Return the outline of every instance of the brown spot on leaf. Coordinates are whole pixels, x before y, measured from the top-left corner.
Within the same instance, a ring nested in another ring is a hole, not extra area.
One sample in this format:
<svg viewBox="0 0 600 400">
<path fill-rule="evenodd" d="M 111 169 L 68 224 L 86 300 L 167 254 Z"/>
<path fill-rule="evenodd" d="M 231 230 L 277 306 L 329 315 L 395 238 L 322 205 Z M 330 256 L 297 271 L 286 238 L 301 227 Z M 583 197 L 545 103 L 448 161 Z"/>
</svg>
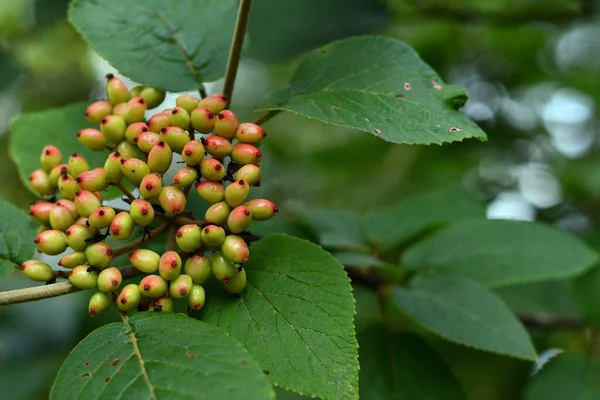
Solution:
<svg viewBox="0 0 600 400">
<path fill-rule="evenodd" d="M 195 358 L 195 354 L 191 352 L 187 352 L 189 353 L 186 353 L 186 357 L 189 359 L 193 359 Z"/>
<path fill-rule="evenodd" d="M 342 122 L 342 119 L 340 117 L 334 116 L 333 119 L 337 121 Z"/>
<path fill-rule="evenodd" d="M 120 357 L 119 359 L 118 357 L 114 359 L 112 363 L 112 366 L 116 366 L 120 361 Z"/>
<path fill-rule="evenodd" d="M 90 362 L 86 362 L 85 365 L 86 366 L 90 366 L 91 365 Z"/>
<path fill-rule="evenodd" d="M 106 377 L 104 380 L 105 383 L 108 383 L 110 381 L 110 377 Z"/>
<path fill-rule="evenodd" d="M 375 128 L 373 129 L 374 133 L 378 134 L 382 134 L 382 131 L 380 130 L 381 129 Z"/>
<path fill-rule="evenodd" d="M 263 369 L 262 372 L 266 375 L 270 375 L 270 370 Z"/>
<path fill-rule="evenodd" d="M 404 95 L 400 93 L 396 93 L 395 95 L 394 93 L 394 97 L 398 98 L 400 97 L 404 97 Z"/>
<path fill-rule="evenodd" d="M 462 132 L 463 130 L 457 127 L 452 126 L 448 128 L 448 131 L 451 132 Z"/>
<path fill-rule="evenodd" d="M 82 374 L 79 376 L 83 378 L 87 377 L 91 377 L 93 375 L 92 372 L 86 372 Z"/>
<path fill-rule="evenodd" d="M 443 86 L 439 84 L 436 80 L 432 80 L 432 84 L 434 89 L 439 91 L 443 89 Z"/>
<path fill-rule="evenodd" d="M 408 91 L 412 89 L 412 87 L 410 83 L 408 82 L 404 82 L 404 89 Z"/>
<path fill-rule="evenodd" d="M 341 110 L 341 108 L 336 106 L 332 106 L 330 107 L 334 110 Z"/>
<path fill-rule="evenodd" d="M 247 366 L 247 364 L 248 364 L 246 360 L 241 360 L 241 362 L 240 362 L 242 366 Z"/>
</svg>

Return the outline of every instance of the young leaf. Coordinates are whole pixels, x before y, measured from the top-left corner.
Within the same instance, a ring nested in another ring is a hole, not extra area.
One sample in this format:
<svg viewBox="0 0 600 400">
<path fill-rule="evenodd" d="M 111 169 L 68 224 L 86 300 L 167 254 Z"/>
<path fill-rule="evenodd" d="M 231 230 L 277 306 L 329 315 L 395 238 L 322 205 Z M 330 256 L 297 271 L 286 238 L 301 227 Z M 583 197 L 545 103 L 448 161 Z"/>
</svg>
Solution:
<svg viewBox="0 0 600 400">
<path fill-rule="evenodd" d="M 234 25 L 238 2 L 234 0 L 205 0 L 199 3 L 194 0 L 169 1 L 165 0 L 73 0 L 69 12 L 69 20 L 93 48 L 124 75 L 140 83 L 169 91 L 183 91 L 198 88 L 203 81 L 212 81 L 221 77 L 225 68 Z M 118 32 L 122 40 L 116 40 L 105 32 Z"/>
<path fill-rule="evenodd" d="M 428 267 L 467 276 L 491 287 L 519 283 L 524 283 L 572 277 L 581 273 L 592 267 L 598 260 L 598 255 L 582 241 L 566 232 L 540 224 L 527 222 L 500 220 L 474 220 L 457 223 L 426 238 L 408 249 L 403 255 L 402 264 L 408 268 Z"/>
<path fill-rule="evenodd" d="M 21 210 L 9 203 L 0 200 L 0 279 L 7 277 L 22 263 L 31 258 L 35 250 L 33 240 L 37 234 L 34 226 L 28 216 Z"/>
<path fill-rule="evenodd" d="M 64 363 L 56 378 L 50 395 L 50 399 L 164 399 L 218 398 L 235 399 L 274 399 L 273 389 L 257 363 L 240 344 L 216 327 L 178 314 L 162 313 L 155 314 L 146 312 L 136 314 L 126 323 L 112 323 L 95 330 L 76 346 Z"/>
<path fill-rule="evenodd" d="M 372 400 L 394 400 L 411 399 L 416 400 L 435 399 L 456 400 L 466 398 L 458 381 L 442 360 L 423 339 L 413 334 L 397 333 L 388 332 L 387 328 L 382 325 L 373 325 L 358 336 L 359 346 L 359 357 L 361 361 L 360 382 L 360 394 L 361 398 Z"/>
<path fill-rule="evenodd" d="M 466 90 L 445 84 L 435 72 L 419 58 L 412 48 L 400 41 L 381 37 L 366 36 L 347 39 L 331 43 L 306 55 L 296 70 L 289 87 L 271 94 L 270 98 L 279 104 L 269 109 L 291 111 L 326 123 L 358 129 L 395 143 L 418 144 L 438 144 L 471 138 L 486 139 L 485 133 L 467 117 L 455 110 L 455 105 L 462 105 L 466 99 Z"/>
<path fill-rule="evenodd" d="M 450 341 L 476 348 L 527 360 L 536 360 L 536 353 L 527 332 L 503 302 L 499 298 L 477 282 L 456 276 L 441 274 L 433 274 L 416 277 L 409 288 L 397 287 L 393 289 L 393 302 L 410 317 L 425 328 Z"/>
<path fill-rule="evenodd" d="M 358 375 L 357 344 L 354 335 L 353 317 L 355 308 L 349 280 L 342 266 L 318 245 L 299 239 L 277 234 L 271 235 L 252 245 L 252 253 L 249 262 L 245 264 L 248 282 L 242 297 L 236 299 L 227 296 L 220 287 L 208 291 L 207 297 L 210 301 L 203 313 L 203 319 L 224 328 L 235 338 L 241 341 L 269 374 L 271 381 L 278 386 L 303 394 L 326 399 L 358 399 Z"/>
</svg>

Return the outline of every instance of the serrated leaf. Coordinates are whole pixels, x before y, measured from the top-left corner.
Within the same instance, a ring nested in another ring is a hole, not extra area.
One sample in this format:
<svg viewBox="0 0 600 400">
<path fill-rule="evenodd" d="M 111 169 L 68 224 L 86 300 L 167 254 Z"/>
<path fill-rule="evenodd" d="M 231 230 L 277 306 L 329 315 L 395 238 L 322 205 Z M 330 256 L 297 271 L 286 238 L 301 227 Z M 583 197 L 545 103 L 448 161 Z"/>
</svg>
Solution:
<svg viewBox="0 0 600 400">
<path fill-rule="evenodd" d="M 364 226 L 365 233 L 369 241 L 380 247 L 384 251 L 388 251 L 434 228 L 466 219 L 485 218 L 485 207 L 480 201 L 461 187 L 453 186 L 414 196 L 398 203 L 382 209 L 371 210 L 366 214 Z"/>
<path fill-rule="evenodd" d="M 75 347 L 59 371 L 50 394 L 50 399 L 174 399 L 250 399 L 274 399 L 273 389 L 257 363 L 239 343 L 214 326 L 177 314 L 168 313 L 158 314 L 145 312 L 136 314 L 126 323 L 111 323 L 94 331 Z"/>
<path fill-rule="evenodd" d="M 449 400 L 466 399 L 465 395 L 459 382 L 442 360 L 428 344 L 421 338 L 412 334 L 389 332 L 387 327 L 383 325 L 373 325 L 358 336 L 359 346 L 359 356 L 361 361 L 360 382 L 360 392 L 361 398 L 372 400 L 401 400 L 405 399 L 418 400 L 440 399 Z"/>
<path fill-rule="evenodd" d="M 398 287 L 393 288 L 393 302 L 410 317 L 425 328 L 450 341 L 480 349 L 527 360 L 535 360 L 537 356 L 527 332 L 511 312 L 502 300 L 475 281 L 457 276 L 441 274 L 432 274 L 416 277 L 408 288 Z"/>
<path fill-rule="evenodd" d="M 200 3 L 194 0 L 73 0 L 69 10 L 69 20 L 95 50 L 124 75 L 143 84 L 170 91 L 183 91 L 197 88 L 205 81 L 212 81 L 221 77 L 224 73 L 233 31 L 238 2 L 234 0 L 205 0 Z M 118 32 L 122 40 L 117 40 L 106 32 Z"/>
<path fill-rule="evenodd" d="M 209 300 L 202 316 L 205 321 L 218 325 L 243 343 L 264 369 L 269 371 L 269 377 L 275 385 L 300 393 L 325 399 L 358 399 L 358 375 L 357 344 L 354 335 L 353 317 L 355 308 L 349 280 L 342 266 L 317 245 L 300 239 L 277 234 L 268 236 L 252 245 L 252 254 L 249 262 L 245 264 L 248 282 L 242 297 L 235 299 L 226 295 L 221 287 L 208 291 L 207 296 Z"/>
<path fill-rule="evenodd" d="M 343 40 L 329 44 L 306 55 L 297 68 L 288 88 L 281 90 L 270 95 L 271 99 L 279 104 L 271 110 L 286 110 L 327 123 L 361 130 L 391 142 L 410 144 L 438 144 L 471 138 L 486 139 L 485 133 L 467 117 L 454 109 L 456 101 L 461 106 L 466 98 L 466 90 L 445 84 L 437 74 L 407 44 L 393 39 L 371 36 L 362 36 Z"/>
<path fill-rule="evenodd" d="M 21 210 L 11 204 L 4 201 L 0 200 L 0 279 L 7 277 L 22 263 L 31 258 L 34 253 L 35 249 L 33 241 L 36 235 L 36 230 L 30 218 Z"/>
<path fill-rule="evenodd" d="M 437 232 L 412 246 L 403 254 L 402 264 L 408 268 L 424 267 L 467 276 L 491 287 L 520 283 L 525 283 L 572 277 L 582 273 L 593 266 L 598 260 L 598 255 L 579 239 L 568 233 L 549 226 L 528 222 L 501 220 L 474 220 L 460 222 Z"/>
</svg>

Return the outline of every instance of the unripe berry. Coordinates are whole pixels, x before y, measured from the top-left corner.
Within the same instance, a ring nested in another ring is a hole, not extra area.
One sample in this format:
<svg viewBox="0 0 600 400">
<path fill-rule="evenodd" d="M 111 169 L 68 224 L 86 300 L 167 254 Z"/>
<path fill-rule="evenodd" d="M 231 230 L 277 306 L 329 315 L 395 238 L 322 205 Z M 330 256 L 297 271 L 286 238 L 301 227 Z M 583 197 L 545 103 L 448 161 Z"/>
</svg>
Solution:
<svg viewBox="0 0 600 400">
<path fill-rule="evenodd" d="M 152 87 L 144 87 L 141 91 L 139 95 L 146 101 L 148 105 L 148 109 L 152 109 L 157 107 L 164 101 L 166 94 L 164 91 L 161 91 Z"/>
<path fill-rule="evenodd" d="M 134 221 L 130 214 L 124 211 L 117 214 L 113 220 L 110 227 L 110 232 L 113 237 L 118 240 L 124 240 L 128 239 L 133 232 L 135 226 Z"/>
<path fill-rule="evenodd" d="M 41 169 L 33 171 L 29 177 L 29 181 L 32 188 L 36 191 L 42 195 L 49 195 L 54 193 L 56 189 L 51 184 L 48 173 Z"/>
<path fill-rule="evenodd" d="M 240 236 L 234 235 L 228 235 L 225 239 L 220 248 L 225 258 L 229 260 L 234 263 L 244 263 L 248 261 L 249 257 L 249 249 L 245 241 Z"/>
<path fill-rule="evenodd" d="M 106 116 L 111 114 L 112 110 L 112 106 L 110 102 L 106 101 L 96 101 L 88 106 L 85 113 L 85 116 L 87 120 L 95 124 L 99 124 L 102 119 Z"/>
<path fill-rule="evenodd" d="M 225 199 L 228 205 L 235 207 L 242 204 L 247 197 L 250 191 L 250 187 L 248 183 L 243 180 L 239 180 L 232 183 L 225 189 Z"/>
<path fill-rule="evenodd" d="M 61 195 L 66 199 L 72 200 L 76 197 L 76 193 L 81 190 L 75 179 L 69 174 L 64 174 L 59 177 L 58 182 L 58 189 Z"/>
<path fill-rule="evenodd" d="M 185 145 L 191 140 L 188 133 L 184 130 L 179 127 L 175 126 L 169 126 L 162 129 L 160 133 L 161 140 L 165 142 L 170 146 L 173 151 L 177 153 L 181 153 Z"/>
<path fill-rule="evenodd" d="M 185 130 L 189 128 L 190 124 L 190 116 L 188 112 L 184 109 L 180 107 L 174 107 L 171 112 L 171 125 L 178 127 Z"/>
<path fill-rule="evenodd" d="M 137 308 L 141 301 L 142 297 L 140 290 L 138 285 L 134 284 L 127 284 L 121 291 L 115 303 L 118 309 L 122 311 L 128 311 Z"/>
<path fill-rule="evenodd" d="M 198 107 L 193 110 L 190 114 L 190 121 L 193 128 L 197 131 L 204 134 L 212 132 L 214 128 L 215 124 L 215 115 L 212 111 L 207 108 L 202 107 Z"/>
<path fill-rule="evenodd" d="M 50 225 L 53 229 L 63 231 L 69 228 L 75 221 L 75 217 L 73 213 L 70 208 L 66 207 L 62 204 L 57 203 L 51 210 L 49 216 L 49 221 Z"/>
<path fill-rule="evenodd" d="M 148 201 L 141 199 L 136 199 L 131 203 L 129 212 L 132 218 L 135 223 L 140 225 L 145 226 L 149 225 L 154 220 L 155 212 L 152 206 Z"/>
<path fill-rule="evenodd" d="M 137 122 L 129 124 L 125 131 L 125 139 L 130 143 L 137 145 L 135 139 L 141 134 L 149 131 L 146 123 L 142 122 Z"/>
<path fill-rule="evenodd" d="M 200 310 L 204 306 L 205 302 L 205 291 L 202 286 L 198 284 L 194 284 L 191 289 L 191 290 L 187 299 L 188 301 L 188 305 L 191 309 L 196 310 Z"/>
<path fill-rule="evenodd" d="M 147 131 L 149 132 L 143 132 L 137 136 L 134 140 L 140 150 L 147 154 L 151 151 L 151 150 L 160 140 L 160 135 L 154 132 Z"/>
<path fill-rule="evenodd" d="M 85 254 L 82 252 L 74 252 L 68 254 L 64 256 L 59 260 L 58 265 L 67 268 L 71 269 L 77 266 L 85 264 L 86 260 Z"/>
<path fill-rule="evenodd" d="M 229 293 L 234 295 L 242 293 L 246 285 L 247 280 L 245 271 L 246 270 L 242 269 L 236 272 L 224 285 L 225 290 Z"/>
<path fill-rule="evenodd" d="M 213 113 L 217 114 L 226 108 L 228 100 L 228 97 L 222 94 L 214 94 L 205 98 L 200 101 L 198 107 L 202 107 L 210 109 Z"/>
<path fill-rule="evenodd" d="M 217 118 L 215 122 L 215 133 L 216 135 L 224 138 L 231 139 L 235 136 L 236 131 L 238 127 L 238 120 L 235 114 L 229 110 L 224 110 L 218 113 Z"/>
<path fill-rule="evenodd" d="M 118 143 L 125 139 L 125 132 L 127 125 L 124 118 L 122 116 L 114 115 L 108 115 L 102 119 L 100 126 L 100 130 L 108 141 L 114 143 Z"/>
<path fill-rule="evenodd" d="M 93 236 L 92 231 L 86 226 L 75 223 L 68 228 L 65 232 L 66 237 L 66 241 L 69 247 L 78 252 L 83 252 L 87 248 L 88 244 L 85 240 Z"/>
<path fill-rule="evenodd" d="M 49 215 L 51 210 L 54 206 L 54 204 L 46 201 L 38 200 L 34 204 L 30 206 L 29 213 L 32 216 L 37 220 L 42 223 L 47 224 L 49 223 Z"/>
<path fill-rule="evenodd" d="M 151 171 L 163 174 L 167 172 L 172 162 L 173 152 L 169 144 L 163 141 L 160 141 L 153 146 L 148 155 L 148 165 Z"/>
<path fill-rule="evenodd" d="M 268 200 L 264 199 L 255 199 L 248 201 L 245 205 L 251 210 L 253 220 L 261 221 L 270 219 L 276 213 L 279 211 L 276 205 Z"/>
<path fill-rule="evenodd" d="M 137 146 L 125 140 L 119 142 L 116 149 L 117 152 L 120 153 L 122 159 L 124 159 L 137 158 L 140 153 L 138 150 Z"/>
<path fill-rule="evenodd" d="M 199 99 L 189 94 L 185 94 L 178 96 L 176 100 L 176 106 L 184 109 L 189 113 L 191 113 L 194 109 L 198 107 L 199 101 Z"/>
<path fill-rule="evenodd" d="M 77 213 L 81 216 L 85 217 L 89 217 L 93 211 L 101 207 L 101 200 L 93 193 L 89 191 L 84 190 L 80 190 L 76 192 L 74 200 L 75 205 Z"/>
<path fill-rule="evenodd" d="M 240 205 L 232 210 L 227 219 L 227 226 L 230 231 L 237 234 L 242 232 L 246 230 L 250 224 L 252 220 L 252 215 L 250 209 L 244 205 Z"/>
<path fill-rule="evenodd" d="M 48 145 L 43 148 L 40 158 L 40 162 L 43 170 L 49 173 L 53 168 L 59 165 L 63 162 L 63 158 L 62 154 L 58 148 L 52 145 Z"/>
<path fill-rule="evenodd" d="M 202 254 L 199 253 L 192 256 L 187 259 L 184 265 L 184 273 L 188 275 L 192 278 L 193 282 L 197 284 L 202 284 L 209 278 L 211 273 L 211 269 L 209 259 Z"/>
<path fill-rule="evenodd" d="M 107 183 L 119 183 L 123 177 L 123 173 L 121 169 L 121 156 L 119 152 L 112 152 L 107 158 L 104 165 L 104 170 L 105 176 Z"/>
<path fill-rule="evenodd" d="M 49 178 L 50 182 L 53 187 L 57 187 L 58 185 L 58 181 L 61 175 L 69 173 L 68 172 L 68 168 L 67 164 L 60 164 L 52 169 L 49 174 Z"/>
<path fill-rule="evenodd" d="M 236 180 L 243 180 L 251 186 L 260 186 L 261 182 L 261 177 L 260 168 L 258 164 L 247 164 L 243 166 L 235 173 L 234 178 Z"/>
<path fill-rule="evenodd" d="M 139 188 L 140 194 L 143 198 L 148 199 L 158 196 L 162 188 L 162 179 L 160 175 L 156 173 L 152 173 L 145 176 L 140 183 Z"/>
<path fill-rule="evenodd" d="M 73 215 L 74 219 L 78 217 L 75 206 L 74 202 L 70 200 L 64 199 L 60 199 L 62 200 L 59 200 L 54 204 L 59 205 L 66 207 L 69 211 L 70 210 Z"/>
<path fill-rule="evenodd" d="M 195 187 L 196 191 L 201 198 L 206 201 L 210 203 L 214 203 L 222 201 L 225 197 L 225 189 L 221 183 L 207 180 L 203 180 L 203 181 L 196 183 Z"/>
<path fill-rule="evenodd" d="M 126 103 L 121 103 L 114 106 L 112 115 L 123 117 L 127 109 L 127 103 L 125 102 Z"/>
<path fill-rule="evenodd" d="M 91 289 L 97 286 L 98 277 L 98 273 L 95 271 L 88 271 L 89 266 L 85 265 L 80 265 L 75 267 L 70 271 L 68 279 L 74 286 L 80 289 Z"/>
<path fill-rule="evenodd" d="M 160 133 L 162 129 L 166 127 L 171 125 L 171 115 L 167 113 L 159 113 L 152 116 L 147 122 L 147 125 L 150 132 Z"/>
<path fill-rule="evenodd" d="M 112 304 L 112 298 L 109 294 L 101 292 L 95 292 L 91 297 L 89 301 L 88 308 L 88 312 L 91 317 L 99 316 L 107 312 L 110 308 Z"/>
<path fill-rule="evenodd" d="M 172 186 L 166 186 L 161 189 L 159 196 L 159 202 L 161 207 L 168 213 L 173 215 L 177 215 L 185 210 L 186 202 L 186 197 L 184 193 L 176 187 Z"/>
<path fill-rule="evenodd" d="M 58 230 L 46 230 L 37 235 L 34 241 L 35 247 L 41 252 L 48 255 L 56 255 L 61 253 L 67 249 L 66 235 L 64 233 Z"/>
<path fill-rule="evenodd" d="M 237 272 L 236 266 L 229 260 L 220 252 L 217 252 L 212 254 L 210 258 L 211 270 L 214 277 L 223 282 L 227 283 Z"/>
<path fill-rule="evenodd" d="M 116 77 L 112 74 L 107 74 L 106 77 L 107 80 L 106 91 L 108 99 L 113 106 L 122 103 L 126 102 L 130 99 L 130 94 L 122 80 Z"/>
<path fill-rule="evenodd" d="M 100 291 L 107 293 L 113 292 L 117 291 L 122 282 L 122 275 L 119 269 L 115 267 L 110 267 L 101 271 L 98 276 L 98 287 Z"/>
<path fill-rule="evenodd" d="M 181 154 L 183 159 L 187 165 L 191 166 L 195 166 L 199 164 L 203 160 L 205 153 L 204 146 L 201 141 L 197 140 L 192 140 L 185 145 L 183 149 Z"/>
<path fill-rule="evenodd" d="M 163 296 L 167 293 L 168 289 L 168 285 L 166 281 L 160 276 L 156 275 L 148 275 L 141 280 L 139 284 L 139 288 L 141 293 L 145 296 L 152 298 L 157 298 Z"/>
<path fill-rule="evenodd" d="M 84 146 L 89 149 L 94 151 L 98 151 L 103 150 L 106 146 L 106 139 L 104 135 L 100 130 L 92 128 L 87 128 L 79 131 L 77 134 L 78 141 Z"/>
<path fill-rule="evenodd" d="M 229 140 L 225 138 L 218 136 L 209 136 L 203 140 L 203 144 L 206 152 L 215 158 L 222 159 L 227 156 L 231 154 L 233 146 Z"/>
<path fill-rule="evenodd" d="M 155 272 L 158 270 L 159 266 L 160 255 L 155 252 L 151 250 L 145 249 L 138 249 L 131 252 L 129 256 L 129 260 L 133 266 L 142 272 L 150 274 Z"/>
<path fill-rule="evenodd" d="M 89 171 L 89 165 L 85 159 L 85 158 L 80 155 L 74 152 L 69 158 L 67 165 L 68 165 L 68 174 L 74 177 L 78 177 L 81 173 Z"/>
<path fill-rule="evenodd" d="M 245 143 L 257 145 L 267 136 L 263 128 L 253 123 L 241 123 L 238 127 L 235 133 L 235 138 L 241 143 Z"/>
<path fill-rule="evenodd" d="M 230 208 L 225 201 L 221 201 L 210 206 L 205 213 L 204 222 L 211 223 L 217 225 L 222 225 L 225 223 L 230 212 Z"/>
<path fill-rule="evenodd" d="M 97 168 L 81 173 L 76 179 L 76 181 L 81 188 L 85 190 L 92 191 L 100 191 L 105 189 L 108 184 L 104 168 Z"/>
<path fill-rule="evenodd" d="M 200 171 L 203 178 L 214 181 L 219 181 L 225 177 L 226 171 L 222 163 L 218 160 L 214 158 L 205 158 L 200 164 Z"/>
<path fill-rule="evenodd" d="M 140 96 L 141 93 L 145 87 L 142 85 L 137 85 L 129 90 L 129 92 L 131 97 L 135 97 Z"/>
<path fill-rule="evenodd" d="M 174 303 L 172 298 L 165 296 L 152 300 L 149 305 L 148 312 L 174 312 Z"/>
<path fill-rule="evenodd" d="M 85 250 L 85 254 L 88 262 L 91 266 L 102 269 L 107 267 L 113 259 L 113 252 L 111 246 L 107 243 L 103 241 L 95 243 L 89 244 Z"/>
<path fill-rule="evenodd" d="M 201 239 L 201 230 L 199 226 L 195 224 L 188 224 L 180 227 L 176 233 L 175 238 L 176 242 L 180 249 L 187 253 L 193 252 L 200 248 L 202 244 Z"/>
<path fill-rule="evenodd" d="M 238 164 L 242 165 L 251 164 L 256 164 L 260 162 L 262 158 L 262 154 L 259 149 L 254 146 L 250 144 L 243 143 L 239 143 L 234 146 L 231 155 L 232 160 Z"/>
<path fill-rule="evenodd" d="M 191 290 L 193 283 L 192 279 L 189 275 L 181 274 L 170 283 L 169 288 L 169 293 L 171 297 L 176 298 L 182 298 L 187 297 Z"/>
<path fill-rule="evenodd" d="M 150 169 L 147 164 L 143 161 L 139 159 L 135 158 L 131 158 L 127 159 L 121 159 L 121 169 L 125 177 L 126 177 L 138 185 L 146 175 L 150 174 Z"/>
<path fill-rule="evenodd" d="M 208 225 L 202 229 L 201 235 L 201 239 L 203 243 L 207 246 L 213 247 L 221 245 L 224 241 L 226 236 L 225 230 L 221 227 L 214 225 Z"/>
<path fill-rule="evenodd" d="M 41 282 L 46 282 L 54 278 L 54 274 L 52 268 L 47 264 L 41 261 L 37 260 L 29 260 L 24 262 L 21 266 L 21 270 L 25 276 L 34 281 Z"/>
<path fill-rule="evenodd" d="M 92 212 L 88 218 L 88 222 L 91 227 L 96 229 L 100 229 L 108 227 L 114 219 L 116 214 L 115 210 L 112 207 L 104 206 L 99 208 L 98 208 Z"/>
<path fill-rule="evenodd" d="M 147 108 L 147 104 L 145 100 L 141 97 L 134 97 L 129 100 L 127 104 L 127 108 L 123 115 L 124 120 L 127 125 L 143 121 Z"/>
<path fill-rule="evenodd" d="M 182 261 L 180 257 L 176 252 L 172 251 L 166 251 L 160 258 L 158 271 L 161 277 L 169 281 L 175 279 L 180 273 L 182 265 Z"/>
<path fill-rule="evenodd" d="M 198 179 L 198 174 L 195 168 L 189 167 L 184 167 L 178 170 L 175 174 L 173 178 L 173 183 L 176 187 L 183 188 L 192 184 Z"/>
</svg>

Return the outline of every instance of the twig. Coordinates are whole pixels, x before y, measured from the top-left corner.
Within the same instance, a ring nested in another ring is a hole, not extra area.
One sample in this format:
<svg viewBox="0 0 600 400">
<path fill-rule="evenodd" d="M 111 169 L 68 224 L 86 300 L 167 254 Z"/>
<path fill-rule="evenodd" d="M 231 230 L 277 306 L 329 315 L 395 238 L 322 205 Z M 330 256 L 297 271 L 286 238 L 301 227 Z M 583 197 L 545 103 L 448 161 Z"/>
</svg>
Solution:
<svg viewBox="0 0 600 400">
<path fill-rule="evenodd" d="M 545 330 L 554 329 L 577 330 L 585 329 L 586 325 L 585 322 L 576 317 L 564 316 L 557 316 L 543 315 L 527 314 L 518 316 L 522 323 L 528 328 L 547 329 Z"/>
<path fill-rule="evenodd" d="M 136 197 L 120 182 L 115 184 L 114 185 L 119 188 L 124 195 L 128 197 L 130 201 L 136 200 Z"/>
<path fill-rule="evenodd" d="M 144 237 L 135 240 L 121 247 L 115 249 L 114 248 L 112 254 L 114 258 L 120 255 L 128 253 L 128 252 L 137 248 L 143 243 L 148 242 L 154 239 L 159 236 L 163 233 L 169 228 L 169 224 L 166 223 L 155 229 L 150 232 L 150 238 L 145 240 L 144 241 Z"/>
<path fill-rule="evenodd" d="M 205 86 L 202 84 L 198 89 L 199 94 L 203 100 L 205 98 L 208 96 L 206 90 Z"/>
<path fill-rule="evenodd" d="M 283 111 L 284 110 L 271 110 L 259 117 L 257 119 L 252 122 L 255 124 L 260 125 L 267 122 L 268 121 Z"/>
<path fill-rule="evenodd" d="M 176 227 L 175 225 L 171 225 L 169 226 L 169 230 L 167 233 L 167 250 L 171 251 L 175 249 L 176 245 L 175 239 L 176 231 Z"/>
<path fill-rule="evenodd" d="M 228 99 L 228 105 L 231 104 L 233 90 L 241 56 L 242 49 L 251 7 L 252 0 L 241 0 L 239 6 L 235 28 L 229 55 L 224 84 L 223 93 Z"/>
<path fill-rule="evenodd" d="M 203 221 L 195 220 L 195 219 L 183 216 L 177 216 L 175 220 L 176 224 L 180 225 L 195 224 L 201 226 L 203 226 L 204 222 Z"/>
</svg>

